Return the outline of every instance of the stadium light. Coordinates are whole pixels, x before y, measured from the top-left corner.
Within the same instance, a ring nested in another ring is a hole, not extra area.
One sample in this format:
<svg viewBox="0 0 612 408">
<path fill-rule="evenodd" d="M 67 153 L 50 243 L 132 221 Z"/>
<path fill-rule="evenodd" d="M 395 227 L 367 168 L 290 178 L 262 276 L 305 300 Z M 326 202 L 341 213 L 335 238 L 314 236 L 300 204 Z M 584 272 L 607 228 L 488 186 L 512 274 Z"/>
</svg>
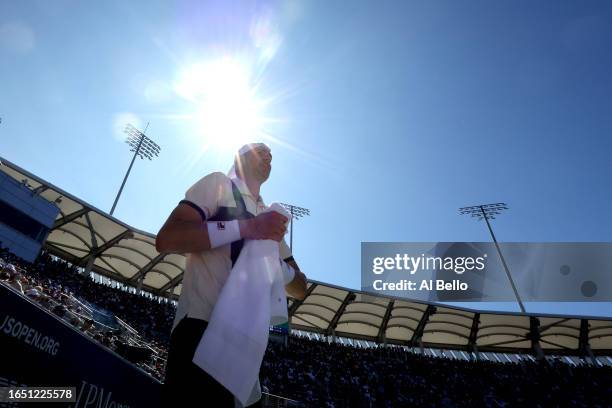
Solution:
<svg viewBox="0 0 612 408">
<path fill-rule="evenodd" d="M 136 158 L 138 156 L 142 159 L 146 158 L 150 160 L 154 157 L 157 157 L 161 149 L 159 145 L 158 145 L 145 135 L 146 130 L 148 129 L 149 124 L 148 122 L 143 133 L 130 124 L 127 125 L 124 131 L 127 135 L 126 142 L 131 148 L 130 151 L 134 152 L 134 155 L 122 183 L 112 207 L 109 214 L 112 216 L 121 194 Z"/>
<path fill-rule="evenodd" d="M 294 218 L 298 219 L 302 217 L 310 215 L 310 210 L 302 207 L 295 206 L 291 204 L 282 203 L 280 204 L 290 212 L 292 216 L 290 222 L 290 246 L 291 252 L 293 252 L 292 248 L 293 232 L 293 222 Z"/>
<path fill-rule="evenodd" d="M 522 312 L 525 313 L 526 311 L 515 285 L 508 267 L 495 236 L 489 221 L 489 219 L 496 219 L 495 215 L 500 215 L 502 211 L 509 209 L 506 203 L 495 203 L 493 204 L 488 204 L 466 207 L 459 208 L 460 215 L 469 215 L 475 218 L 479 221 L 483 219 L 485 220 L 489 231 L 494 242 L 499 256 L 502 262 L 503 266 Z"/>
</svg>

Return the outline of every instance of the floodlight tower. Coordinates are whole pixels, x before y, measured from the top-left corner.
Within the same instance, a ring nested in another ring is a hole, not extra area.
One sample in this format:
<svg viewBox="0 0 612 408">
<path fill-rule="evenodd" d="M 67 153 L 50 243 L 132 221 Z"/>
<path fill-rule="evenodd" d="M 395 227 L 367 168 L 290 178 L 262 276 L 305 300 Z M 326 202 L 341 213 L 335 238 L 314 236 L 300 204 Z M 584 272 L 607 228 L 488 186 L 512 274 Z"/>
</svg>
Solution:
<svg viewBox="0 0 612 408">
<path fill-rule="evenodd" d="M 302 217 L 310 215 L 310 210 L 302 207 L 295 206 L 291 204 L 281 203 L 282 206 L 287 209 L 291 213 L 290 228 L 290 248 L 293 253 L 292 247 L 293 233 L 293 222 L 294 218 L 298 219 Z"/>
<path fill-rule="evenodd" d="M 493 204 L 487 204 L 467 207 L 463 207 L 459 209 L 460 214 L 465 215 L 471 215 L 471 217 L 475 217 L 479 221 L 483 219 L 486 221 L 487 226 L 495 245 L 503 266 L 522 312 L 525 313 L 526 311 L 511 275 L 510 271 L 504 258 L 489 221 L 489 219 L 495 219 L 495 216 L 501 214 L 501 211 L 508 209 L 507 204 L 503 203 L 495 203 Z"/>
<path fill-rule="evenodd" d="M 119 190 L 109 214 L 112 215 L 115 209 L 121 194 L 136 158 L 138 156 L 142 159 L 147 158 L 152 161 L 153 156 L 157 157 L 161 149 L 159 145 L 158 145 L 145 135 L 146 130 L 148 129 L 149 124 L 148 122 L 143 133 L 130 124 L 127 125 L 124 131 L 127 135 L 126 142 L 131 148 L 130 151 L 134 152 L 134 155 Z"/>
</svg>

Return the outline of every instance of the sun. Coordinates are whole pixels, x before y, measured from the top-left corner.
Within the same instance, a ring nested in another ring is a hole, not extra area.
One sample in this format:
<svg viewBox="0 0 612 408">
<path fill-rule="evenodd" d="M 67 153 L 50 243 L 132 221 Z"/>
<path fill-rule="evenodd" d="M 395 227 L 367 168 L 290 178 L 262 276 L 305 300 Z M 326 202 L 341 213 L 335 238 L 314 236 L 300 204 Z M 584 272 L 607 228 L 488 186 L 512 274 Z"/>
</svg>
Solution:
<svg viewBox="0 0 612 408">
<path fill-rule="evenodd" d="M 263 134 L 264 119 L 263 114 L 264 103 L 257 98 L 248 66 L 233 58 L 226 57 L 216 60 L 193 64 L 181 70 L 174 87 L 176 93 L 194 103 L 194 110 L 190 117 L 193 121 L 194 129 L 203 144 L 214 146 L 222 150 L 235 150 L 243 144 L 256 140 Z"/>
</svg>

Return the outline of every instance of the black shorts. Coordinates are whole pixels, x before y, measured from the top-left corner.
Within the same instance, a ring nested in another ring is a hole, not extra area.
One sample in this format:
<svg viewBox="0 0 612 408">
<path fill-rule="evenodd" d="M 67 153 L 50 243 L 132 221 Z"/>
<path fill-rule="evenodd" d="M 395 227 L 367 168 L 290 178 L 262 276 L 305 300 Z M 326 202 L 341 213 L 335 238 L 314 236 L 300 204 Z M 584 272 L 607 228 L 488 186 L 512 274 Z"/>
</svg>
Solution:
<svg viewBox="0 0 612 408">
<path fill-rule="evenodd" d="M 224 387 L 211 376 L 195 364 L 192 360 L 196 349 L 208 324 L 205 320 L 184 317 L 171 333 L 165 380 L 162 395 L 163 407 L 207 407 L 234 408 L 234 397 L 231 392 Z M 261 406 L 261 400 L 252 406 L 254 407 Z"/>
</svg>

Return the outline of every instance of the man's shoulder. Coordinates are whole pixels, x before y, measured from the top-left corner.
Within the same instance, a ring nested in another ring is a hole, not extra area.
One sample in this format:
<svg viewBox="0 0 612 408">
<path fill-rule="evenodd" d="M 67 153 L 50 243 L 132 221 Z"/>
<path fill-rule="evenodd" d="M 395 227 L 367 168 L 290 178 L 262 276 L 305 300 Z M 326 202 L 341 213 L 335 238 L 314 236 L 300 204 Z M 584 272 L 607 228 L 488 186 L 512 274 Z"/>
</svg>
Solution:
<svg viewBox="0 0 612 408">
<path fill-rule="evenodd" d="M 199 206 L 206 212 L 208 218 L 212 212 L 214 212 L 217 206 L 224 201 L 228 191 L 231 191 L 231 180 L 223 172 L 213 172 L 203 177 L 191 186 L 185 193 L 185 199 Z"/>
</svg>

